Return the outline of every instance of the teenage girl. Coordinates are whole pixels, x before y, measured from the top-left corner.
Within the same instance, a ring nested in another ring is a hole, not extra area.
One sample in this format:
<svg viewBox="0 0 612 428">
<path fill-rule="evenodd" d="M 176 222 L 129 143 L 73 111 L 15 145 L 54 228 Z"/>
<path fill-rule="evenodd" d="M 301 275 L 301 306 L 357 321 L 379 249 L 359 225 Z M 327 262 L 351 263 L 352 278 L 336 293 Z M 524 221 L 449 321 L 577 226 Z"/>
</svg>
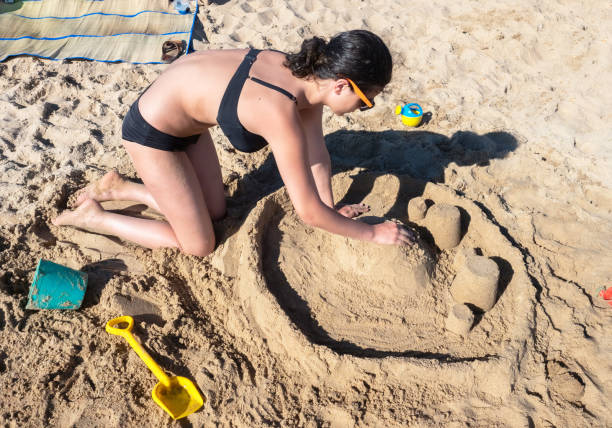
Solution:
<svg viewBox="0 0 612 428">
<path fill-rule="evenodd" d="M 206 256 L 214 250 L 215 242 L 212 221 L 225 215 L 226 205 L 219 161 L 208 129 L 218 124 L 236 150 L 253 152 L 269 145 L 294 208 L 303 223 L 352 238 L 386 244 L 410 244 L 414 238 L 413 232 L 393 222 L 371 225 L 351 219 L 369 209 L 361 204 L 335 209 L 331 187 L 331 166 L 322 131 L 323 106 L 327 106 L 337 115 L 372 108 L 374 99 L 391 79 L 392 61 L 389 50 L 379 37 L 369 31 L 355 30 L 338 34 L 327 42 L 317 37 L 304 41 L 299 52 L 290 54 L 269 50 L 244 49 L 197 52 L 180 58 L 164 71 L 131 107 L 124 120 L 122 131 L 123 143 L 143 184 L 125 180 L 115 171 L 109 172 L 99 181 L 83 189 L 77 201 L 77 209 L 63 213 L 52 222 L 56 225 L 70 225 L 122 238 L 150 248 L 175 247 L 188 254 Z M 143 203 L 163 214 L 167 221 L 137 218 L 105 211 L 98 202 L 107 200 L 127 200 Z"/>
</svg>

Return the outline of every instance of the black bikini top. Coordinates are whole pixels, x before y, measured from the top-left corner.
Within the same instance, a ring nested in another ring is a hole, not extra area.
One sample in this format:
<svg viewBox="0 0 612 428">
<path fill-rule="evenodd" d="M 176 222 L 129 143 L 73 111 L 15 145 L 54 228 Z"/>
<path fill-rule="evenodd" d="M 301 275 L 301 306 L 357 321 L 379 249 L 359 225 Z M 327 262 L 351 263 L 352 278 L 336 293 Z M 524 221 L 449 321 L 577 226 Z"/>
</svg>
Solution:
<svg viewBox="0 0 612 428">
<path fill-rule="evenodd" d="M 296 98 L 290 93 L 284 89 L 249 75 L 249 72 L 252 66 L 261 50 L 254 49 L 250 49 L 239 66 L 228 85 L 221 101 L 217 117 L 217 122 L 224 133 L 235 148 L 240 151 L 249 153 L 257 151 L 264 147 L 267 143 L 265 139 L 259 135 L 246 130 L 242 125 L 239 120 L 237 112 L 238 102 L 242 89 L 247 78 L 257 83 L 277 91 L 285 95 L 297 104 Z"/>
</svg>

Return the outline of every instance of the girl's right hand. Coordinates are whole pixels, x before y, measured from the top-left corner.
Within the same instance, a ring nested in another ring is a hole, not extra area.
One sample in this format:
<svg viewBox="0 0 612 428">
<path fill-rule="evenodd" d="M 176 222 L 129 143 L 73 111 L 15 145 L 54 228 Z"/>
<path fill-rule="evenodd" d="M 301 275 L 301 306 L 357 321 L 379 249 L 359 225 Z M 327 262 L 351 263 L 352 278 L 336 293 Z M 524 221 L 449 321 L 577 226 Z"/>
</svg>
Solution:
<svg viewBox="0 0 612 428">
<path fill-rule="evenodd" d="M 417 235 L 415 231 L 395 222 L 389 221 L 384 222 L 373 226 L 374 228 L 374 237 L 372 241 L 380 244 L 397 245 L 411 245 L 415 243 L 417 238 Z"/>
</svg>

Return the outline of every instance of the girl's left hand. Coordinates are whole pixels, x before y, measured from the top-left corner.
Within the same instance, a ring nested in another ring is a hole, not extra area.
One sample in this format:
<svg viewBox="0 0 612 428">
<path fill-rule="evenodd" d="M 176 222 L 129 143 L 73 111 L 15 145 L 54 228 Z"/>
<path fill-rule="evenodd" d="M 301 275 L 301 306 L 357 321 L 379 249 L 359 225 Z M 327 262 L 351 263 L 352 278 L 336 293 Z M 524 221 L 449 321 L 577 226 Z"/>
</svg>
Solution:
<svg viewBox="0 0 612 428">
<path fill-rule="evenodd" d="M 337 212 L 344 216 L 348 218 L 354 218 L 362 214 L 370 211 L 370 207 L 365 204 L 346 204 L 348 205 L 336 206 Z"/>
</svg>

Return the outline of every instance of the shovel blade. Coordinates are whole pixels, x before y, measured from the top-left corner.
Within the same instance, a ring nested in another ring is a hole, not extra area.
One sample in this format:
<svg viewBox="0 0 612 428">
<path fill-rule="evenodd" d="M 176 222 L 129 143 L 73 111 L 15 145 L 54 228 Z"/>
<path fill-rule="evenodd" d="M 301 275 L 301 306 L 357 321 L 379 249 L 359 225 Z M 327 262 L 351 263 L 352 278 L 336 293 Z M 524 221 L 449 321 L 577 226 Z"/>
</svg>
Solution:
<svg viewBox="0 0 612 428">
<path fill-rule="evenodd" d="M 152 396 L 155 402 L 167 412 L 174 419 L 180 419 L 196 411 L 205 403 L 203 398 L 192 381 L 184 377 L 177 376 L 170 378 L 171 382 L 169 388 L 160 382 L 156 384 L 152 392 Z"/>
</svg>

